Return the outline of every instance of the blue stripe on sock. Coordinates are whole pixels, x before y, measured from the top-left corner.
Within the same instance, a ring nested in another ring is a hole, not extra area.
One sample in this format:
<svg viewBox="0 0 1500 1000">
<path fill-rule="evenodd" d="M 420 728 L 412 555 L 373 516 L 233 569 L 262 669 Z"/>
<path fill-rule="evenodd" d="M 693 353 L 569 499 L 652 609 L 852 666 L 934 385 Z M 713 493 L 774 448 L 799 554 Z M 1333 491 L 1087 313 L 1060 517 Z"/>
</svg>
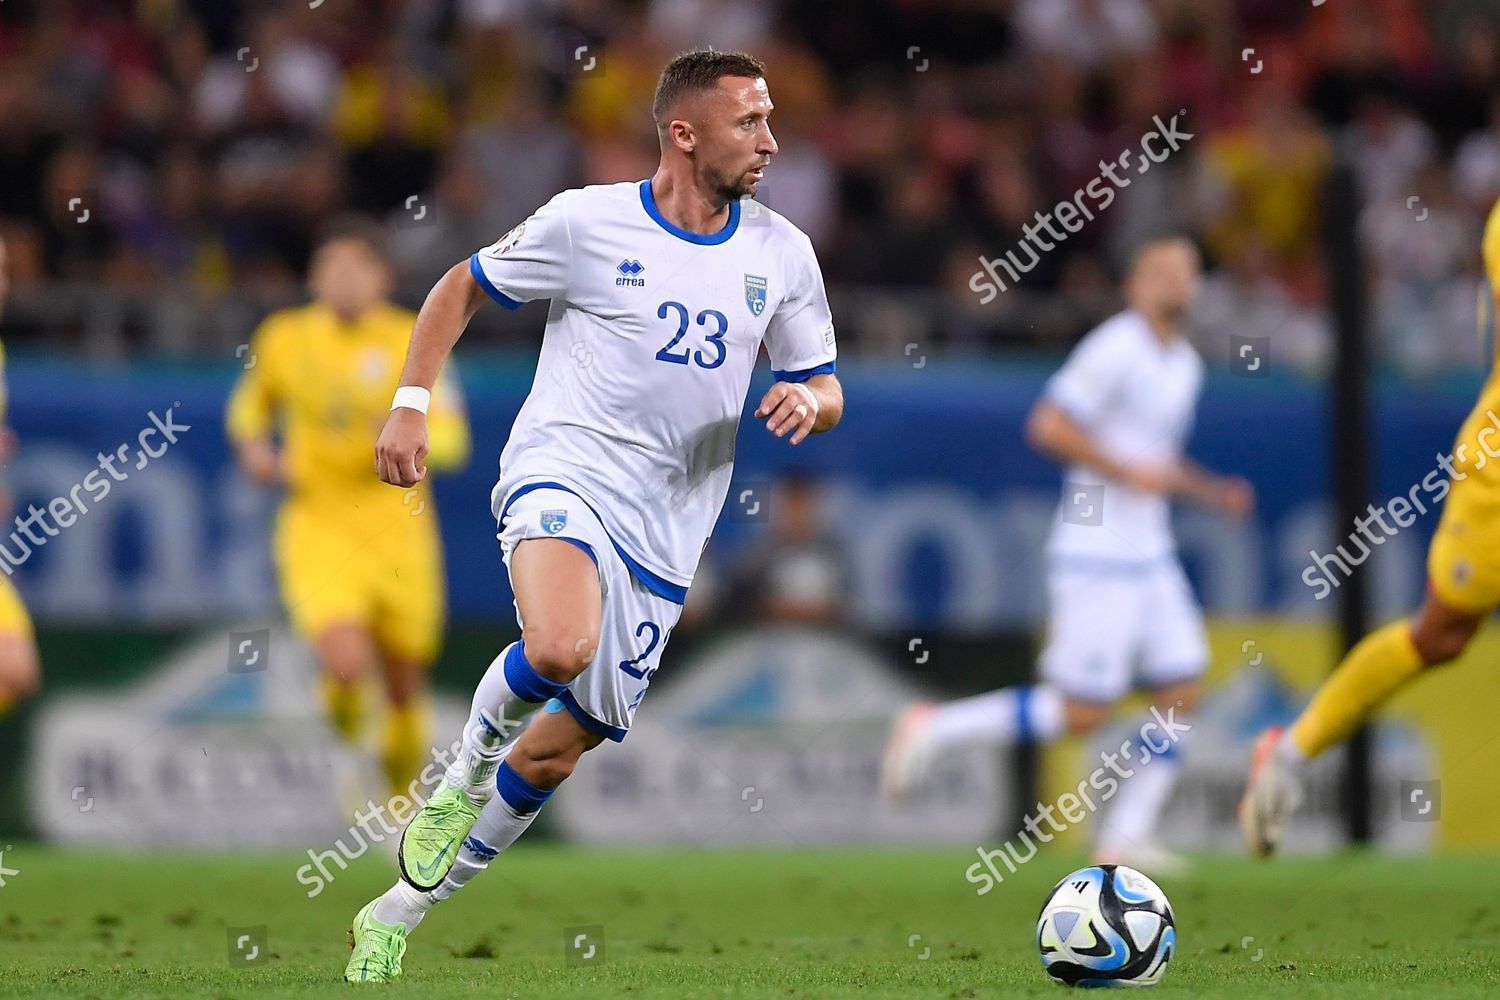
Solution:
<svg viewBox="0 0 1500 1000">
<path fill-rule="evenodd" d="M 467 850 L 477 858 L 486 862 L 492 861 L 499 853 L 497 849 L 491 847 L 478 838 L 471 835 L 463 841 L 463 848 Z"/>
<path fill-rule="evenodd" d="M 510 734 L 506 731 L 498 726 L 486 710 L 480 709 L 477 715 L 478 722 L 488 731 L 495 740 L 502 742 L 509 738 Z"/>
<path fill-rule="evenodd" d="M 520 776 L 506 760 L 498 767 L 496 778 L 498 792 L 502 798 L 516 813 L 525 814 L 536 812 L 552 794 L 554 790 L 541 788 L 532 784 Z"/>
<path fill-rule="evenodd" d="M 1033 691 L 1032 686 L 1022 686 L 1017 689 L 1017 743 L 1031 743 L 1036 736 L 1030 715 L 1030 703 Z"/>
<path fill-rule="evenodd" d="M 541 703 L 558 696 L 560 692 L 566 689 L 566 685 L 552 681 L 539 675 L 525 657 L 523 642 L 517 641 L 507 649 L 504 665 L 504 674 L 507 685 L 521 699 L 530 703 Z"/>
</svg>

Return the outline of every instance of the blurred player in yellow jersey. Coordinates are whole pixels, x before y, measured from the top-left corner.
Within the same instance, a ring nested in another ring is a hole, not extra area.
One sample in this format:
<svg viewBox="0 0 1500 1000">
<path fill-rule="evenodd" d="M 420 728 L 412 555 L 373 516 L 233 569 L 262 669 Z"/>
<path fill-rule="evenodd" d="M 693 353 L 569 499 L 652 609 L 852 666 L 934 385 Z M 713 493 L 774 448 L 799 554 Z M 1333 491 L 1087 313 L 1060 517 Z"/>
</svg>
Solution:
<svg viewBox="0 0 1500 1000">
<path fill-rule="evenodd" d="M 327 233 L 315 252 L 308 275 L 312 303 L 270 315 L 254 335 L 244 374 L 228 402 L 228 432 L 243 470 L 260 483 L 285 485 L 286 494 L 276 525 L 274 546 L 283 597 L 295 629 L 313 645 L 324 669 L 324 696 L 333 725 L 351 742 L 362 741 L 370 713 L 368 692 L 382 679 L 389 704 L 381 736 L 382 766 L 394 792 L 405 788 L 430 758 L 425 675 L 438 651 L 446 603 L 438 521 L 427 481 L 407 491 L 393 491 L 378 478 L 370 456 L 391 404 L 415 316 L 387 301 L 392 282 L 379 229 L 351 221 Z M 469 431 L 456 381 L 447 376 L 433 393 L 428 467 L 442 469 L 463 465 L 469 453 Z"/>
<path fill-rule="evenodd" d="M 1480 313 L 1481 332 L 1491 343 L 1491 373 L 1455 442 L 1445 507 L 1428 553 L 1427 597 L 1414 617 L 1397 621 L 1367 636 L 1344 659 L 1290 728 L 1266 730 L 1255 744 L 1247 790 L 1240 806 L 1240 821 L 1252 852 L 1265 856 L 1277 849 L 1285 818 L 1302 800 L 1301 767 L 1306 761 L 1346 738 L 1375 710 L 1424 670 L 1458 658 L 1484 621 L 1500 606 L 1500 358 L 1494 357 L 1500 302 L 1500 206 L 1497 202 L 1486 222 L 1482 250 L 1487 286 Z"/>
<path fill-rule="evenodd" d="M 35 691 L 40 681 L 39 660 L 35 646 L 31 622 L 18 593 L 7 572 L 0 575 L 0 716 L 5 715 L 14 704 Z M 0 465 L 4 465 L 14 452 L 15 436 L 4 422 L 7 405 L 7 397 L 3 378 L 4 350 L 0 345 Z M 8 286 L 7 254 L 4 242 L 0 239 L 0 315 L 3 315 Z M 0 507 L 9 508 L 9 496 L 0 496 Z"/>
</svg>

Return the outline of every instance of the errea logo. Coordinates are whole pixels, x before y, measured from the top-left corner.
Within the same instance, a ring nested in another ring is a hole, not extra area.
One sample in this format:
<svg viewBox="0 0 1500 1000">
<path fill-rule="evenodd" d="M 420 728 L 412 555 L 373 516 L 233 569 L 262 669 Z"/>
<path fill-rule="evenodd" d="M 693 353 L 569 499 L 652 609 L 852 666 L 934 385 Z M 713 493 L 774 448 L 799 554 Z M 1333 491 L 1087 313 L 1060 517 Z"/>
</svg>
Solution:
<svg viewBox="0 0 1500 1000">
<path fill-rule="evenodd" d="M 644 287 L 645 283 L 644 279 L 639 276 L 645 267 L 637 259 L 625 259 L 620 262 L 616 269 L 620 276 L 616 280 L 616 286 L 627 286 Z"/>
</svg>

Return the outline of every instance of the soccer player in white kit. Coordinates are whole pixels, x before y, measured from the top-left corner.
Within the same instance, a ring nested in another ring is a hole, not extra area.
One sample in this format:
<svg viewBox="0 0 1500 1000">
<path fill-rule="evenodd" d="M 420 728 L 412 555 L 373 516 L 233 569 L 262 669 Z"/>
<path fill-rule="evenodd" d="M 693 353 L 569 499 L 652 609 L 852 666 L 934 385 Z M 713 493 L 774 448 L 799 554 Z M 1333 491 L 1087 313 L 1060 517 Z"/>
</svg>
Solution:
<svg viewBox="0 0 1500 1000">
<path fill-rule="evenodd" d="M 754 411 L 770 432 L 795 445 L 838 424 L 843 406 L 831 315 L 812 245 L 794 225 L 761 207 L 753 221 L 742 220 L 740 198 L 753 194 L 777 148 L 767 119 L 772 109 L 761 63 L 745 54 L 695 51 L 674 58 L 661 75 L 653 106 L 661 147 L 660 167 L 651 179 L 564 191 L 491 246 L 449 271 L 434 287 L 416 320 L 402 380 L 375 453 L 382 480 L 405 488 L 424 478 L 425 403 L 445 358 L 485 296 L 510 309 L 539 298 L 551 302 L 535 380 L 501 455 L 499 479 L 491 498 L 523 636 L 493 660 L 476 690 L 460 753 L 437 790 L 405 829 L 398 854 L 402 878 L 355 916 L 346 980 L 383 981 L 398 977 L 407 936 L 431 906 L 459 890 L 523 832 L 588 749 L 625 736 L 661 657 L 730 484 L 736 433 L 758 352 L 765 345 L 776 380 Z"/>
<path fill-rule="evenodd" d="M 1100 863 L 1128 861 L 1152 869 L 1170 868 L 1177 860 L 1156 843 L 1151 832 L 1177 778 L 1179 740 L 1188 727 L 1208 653 L 1201 615 L 1177 557 L 1170 525 L 1170 500 L 1180 496 L 1243 518 L 1253 505 L 1253 493 L 1244 479 L 1210 475 L 1182 455 L 1201 387 L 1203 363 L 1180 329 L 1200 285 L 1200 258 L 1189 240 L 1175 238 L 1150 241 L 1135 254 L 1125 288 L 1128 308 L 1088 333 L 1053 377 L 1029 416 L 1026 431 L 1030 444 L 1066 465 L 1064 493 L 1047 549 L 1049 616 L 1038 684 L 1012 687 L 940 705 L 924 702 L 909 707 L 898 719 L 883 761 L 882 788 L 894 799 L 908 793 L 944 752 L 963 744 L 1009 745 L 1089 732 L 1102 725 L 1133 686 L 1144 687 L 1174 730 L 1141 737 L 1151 745 L 1119 767 L 1119 793 L 1095 848 Z"/>
</svg>

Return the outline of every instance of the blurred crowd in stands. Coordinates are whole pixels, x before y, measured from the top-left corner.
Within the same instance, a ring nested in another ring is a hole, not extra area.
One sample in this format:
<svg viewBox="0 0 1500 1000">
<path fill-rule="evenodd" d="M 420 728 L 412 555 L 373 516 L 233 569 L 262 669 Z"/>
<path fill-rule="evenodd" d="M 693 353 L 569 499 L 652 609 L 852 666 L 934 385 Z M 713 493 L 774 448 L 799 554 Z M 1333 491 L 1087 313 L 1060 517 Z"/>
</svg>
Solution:
<svg viewBox="0 0 1500 1000">
<path fill-rule="evenodd" d="M 297 300 L 311 243 L 326 223 L 352 210 L 388 221 L 401 301 L 414 307 L 435 277 L 567 186 L 648 177 L 658 156 L 649 103 L 659 68 L 676 51 L 701 45 L 748 50 L 767 63 L 779 152 L 762 186 L 762 198 L 809 233 L 820 253 L 847 353 L 890 356 L 1058 351 L 1118 304 L 1113 282 L 1125 251 L 1145 234 L 1183 227 L 1200 238 L 1211 272 L 1197 324 L 1205 352 L 1225 354 L 1228 334 L 1272 337 L 1272 356 L 1317 373 L 1329 357 L 1328 265 L 1319 225 L 1327 181 L 1341 161 L 1351 166 L 1366 200 L 1361 225 L 1377 357 L 1416 374 L 1478 365 L 1479 233 L 1500 189 L 1500 0 L 607 0 L 7 0 L 0 8 L 0 235 L 8 245 L 13 301 L 2 334 L 19 345 L 100 352 L 231 353 L 264 311 Z M 1036 213 L 1071 197 L 1110 160 L 1174 114 L 1194 137 L 1002 295 L 983 306 L 969 284 L 981 257 L 1013 248 Z M 537 314 L 485 310 L 474 339 L 500 347 L 534 345 L 542 326 Z"/>
</svg>

